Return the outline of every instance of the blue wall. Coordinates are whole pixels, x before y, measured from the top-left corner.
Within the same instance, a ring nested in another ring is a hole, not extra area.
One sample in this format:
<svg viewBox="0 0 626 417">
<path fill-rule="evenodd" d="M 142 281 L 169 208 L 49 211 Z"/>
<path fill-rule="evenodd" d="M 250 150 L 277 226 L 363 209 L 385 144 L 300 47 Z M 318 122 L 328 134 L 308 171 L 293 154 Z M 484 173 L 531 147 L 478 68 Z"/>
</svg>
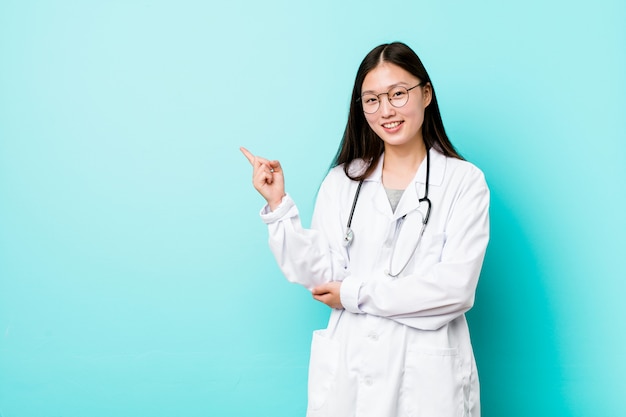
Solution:
<svg viewBox="0 0 626 417">
<path fill-rule="evenodd" d="M 626 6 L 619 0 L 599 0 L 589 4 L 565 1 L 471 2 L 361 1 L 229 1 L 216 5 L 200 1 L 1 1 L 0 6 L 0 417 L 199 416 L 303 416 L 306 402 L 306 377 L 311 330 L 324 326 L 329 311 L 282 278 L 266 246 L 266 231 L 257 214 L 262 202 L 250 185 L 250 168 L 237 147 L 283 161 L 288 187 L 309 222 L 316 191 L 341 137 L 354 75 L 362 56 L 379 43 L 402 39 L 419 53 L 433 78 L 449 134 L 462 153 L 484 170 L 492 190 L 492 238 L 470 322 L 482 383 L 484 417 L 571 416 L 619 416 L 626 388 L 625 327 L 626 169 Z"/>
</svg>

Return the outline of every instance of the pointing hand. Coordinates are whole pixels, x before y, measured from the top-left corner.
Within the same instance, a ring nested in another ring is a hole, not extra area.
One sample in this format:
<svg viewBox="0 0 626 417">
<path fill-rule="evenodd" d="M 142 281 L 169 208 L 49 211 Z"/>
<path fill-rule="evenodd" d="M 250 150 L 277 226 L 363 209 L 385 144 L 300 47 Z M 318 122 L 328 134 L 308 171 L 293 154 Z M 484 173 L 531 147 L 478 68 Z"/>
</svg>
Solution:
<svg viewBox="0 0 626 417">
<path fill-rule="evenodd" d="M 275 160 L 271 161 L 254 155 L 245 148 L 240 146 L 241 151 L 251 164 L 253 168 L 252 182 L 255 189 L 264 197 L 272 211 L 281 203 L 282 199 L 285 195 L 284 186 L 284 178 L 283 171 L 279 162 Z"/>
</svg>

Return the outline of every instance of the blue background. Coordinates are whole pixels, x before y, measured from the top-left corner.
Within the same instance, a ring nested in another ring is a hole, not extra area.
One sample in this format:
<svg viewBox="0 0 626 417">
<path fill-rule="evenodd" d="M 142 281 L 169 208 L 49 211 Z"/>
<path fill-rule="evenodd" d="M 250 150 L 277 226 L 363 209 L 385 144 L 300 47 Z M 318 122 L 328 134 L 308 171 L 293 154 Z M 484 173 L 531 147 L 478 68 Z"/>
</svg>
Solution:
<svg viewBox="0 0 626 417">
<path fill-rule="evenodd" d="M 310 331 L 324 326 L 329 312 L 305 291 L 283 280 L 266 245 L 267 233 L 257 214 L 263 202 L 250 185 L 250 167 L 238 150 L 239 145 L 284 163 L 288 190 L 298 203 L 306 225 L 310 221 L 315 193 L 337 148 L 345 123 L 350 92 L 358 64 L 367 52 L 378 44 L 401 39 L 418 52 L 432 76 L 448 133 L 463 155 L 483 169 L 492 190 L 492 237 L 470 321 L 482 384 L 483 416 L 620 416 L 626 391 L 625 258 L 626 7 L 622 1 L 427 2 L 409 1 L 230 1 L 217 4 L 199 1 L 0 1 L 0 417 L 195 416 L 304 415 Z"/>
</svg>

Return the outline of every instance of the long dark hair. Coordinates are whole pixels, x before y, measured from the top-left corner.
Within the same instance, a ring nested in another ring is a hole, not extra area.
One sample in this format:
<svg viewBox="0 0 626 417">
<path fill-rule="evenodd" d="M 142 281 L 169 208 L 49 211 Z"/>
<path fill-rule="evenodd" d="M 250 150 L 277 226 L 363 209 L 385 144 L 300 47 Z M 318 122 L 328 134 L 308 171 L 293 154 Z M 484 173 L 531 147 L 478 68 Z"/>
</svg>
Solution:
<svg viewBox="0 0 626 417">
<path fill-rule="evenodd" d="M 360 99 L 363 82 L 367 74 L 383 62 L 395 64 L 408 72 L 423 82 L 431 84 L 432 98 L 430 103 L 425 110 L 422 131 L 425 146 L 427 150 L 432 147 L 447 156 L 463 159 L 451 143 L 444 129 L 434 89 L 428 73 L 416 53 L 404 43 L 396 42 L 378 46 L 367 54 L 358 69 L 352 93 L 348 119 L 341 143 L 333 162 L 332 166 L 343 164 L 346 175 L 353 180 L 360 181 L 371 174 L 384 150 L 384 143 L 369 126 L 364 115 Z M 349 172 L 351 162 L 360 158 L 370 163 L 365 171 L 358 172 L 356 176 Z"/>
</svg>

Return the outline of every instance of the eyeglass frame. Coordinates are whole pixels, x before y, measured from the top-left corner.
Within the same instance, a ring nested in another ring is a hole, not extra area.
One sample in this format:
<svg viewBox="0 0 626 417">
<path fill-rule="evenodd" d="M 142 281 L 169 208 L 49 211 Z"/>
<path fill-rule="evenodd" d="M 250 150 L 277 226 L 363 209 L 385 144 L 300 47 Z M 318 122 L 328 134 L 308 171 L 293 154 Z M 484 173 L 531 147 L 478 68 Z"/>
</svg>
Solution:
<svg viewBox="0 0 626 417">
<path fill-rule="evenodd" d="M 409 92 L 414 89 L 423 86 L 428 83 L 425 81 L 421 81 L 420 83 L 412 87 L 408 88 L 401 86 L 395 86 L 390 88 L 387 92 L 378 94 L 370 93 L 366 93 L 377 97 L 378 102 L 378 106 L 375 111 L 370 113 L 366 112 L 363 103 L 362 99 L 364 98 L 362 94 L 356 101 L 361 103 L 362 110 L 366 114 L 375 114 L 380 108 L 381 101 L 380 96 L 383 95 L 387 95 L 387 98 L 391 106 L 395 108 L 399 108 L 403 107 L 407 104 L 410 97 Z M 391 98 L 390 98 L 389 94 L 393 89 L 398 87 L 402 87 L 406 89 L 407 93 L 407 98 L 406 102 L 399 106 L 394 105 Z"/>
</svg>

